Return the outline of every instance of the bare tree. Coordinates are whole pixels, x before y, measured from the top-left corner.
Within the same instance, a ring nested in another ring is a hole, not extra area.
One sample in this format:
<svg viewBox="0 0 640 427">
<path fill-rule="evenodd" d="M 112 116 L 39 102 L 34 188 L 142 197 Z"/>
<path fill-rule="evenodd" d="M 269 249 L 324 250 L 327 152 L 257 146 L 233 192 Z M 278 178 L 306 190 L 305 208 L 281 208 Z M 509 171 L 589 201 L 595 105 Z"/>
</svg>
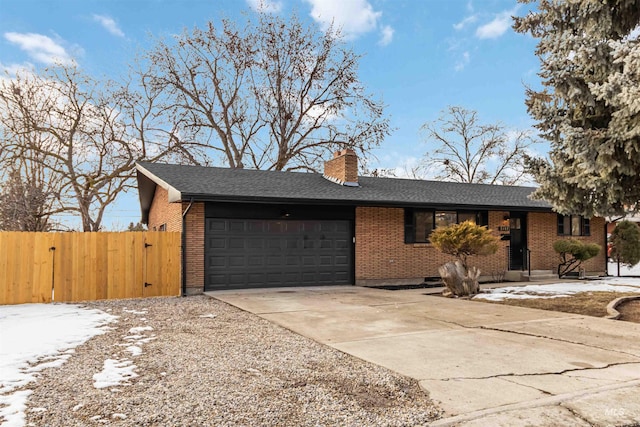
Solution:
<svg viewBox="0 0 640 427">
<path fill-rule="evenodd" d="M 196 28 L 177 37 L 172 41 L 158 41 L 154 49 L 145 55 L 142 74 L 150 86 L 163 91 L 164 99 L 161 109 L 168 115 L 181 118 L 179 132 L 182 139 L 219 154 L 227 165 L 233 168 L 251 167 L 259 169 L 289 170 L 296 169 L 315 170 L 319 165 L 319 159 L 339 147 L 347 146 L 364 152 L 378 145 L 389 132 L 388 119 L 383 116 L 384 105 L 367 94 L 357 76 L 358 56 L 344 46 L 338 33 L 332 29 L 322 32 L 316 26 L 304 27 L 294 15 L 287 21 L 263 11 L 253 20 L 249 19 L 242 29 L 226 18 L 219 28 L 210 22 L 205 29 Z"/>
<path fill-rule="evenodd" d="M 0 113 L 2 118 L 1 151 L 1 166 L 6 169 L 18 167 L 17 172 L 22 178 L 29 175 L 28 165 L 38 165 L 49 184 L 48 193 L 56 195 L 57 208 L 53 213 L 71 213 L 80 216 L 83 231 L 100 231 L 104 211 L 120 193 L 130 187 L 133 169 L 137 160 L 161 158 L 169 152 L 175 151 L 175 147 L 151 142 L 136 137 L 131 117 L 125 115 L 131 112 L 123 101 L 131 100 L 111 83 L 102 83 L 84 75 L 73 65 L 45 70 L 40 74 L 21 72 L 12 79 L 5 79 L 0 82 Z"/>
<path fill-rule="evenodd" d="M 19 169 L 15 169 L 5 175 L 9 176 L 0 186 L 0 231 L 28 231 L 39 232 L 50 231 L 53 225 L 51 218 L 53 211 L 54 196 L 45 190 L 46 183 L 32 177 L 21 177 Z"/>
<path fill-rule="evenodd" d="M 511 133 L 501 124 L 482 125 L 477 118 L 477 112 L 456 106 L 449 106 L 436 121 L 424 124 L 422 129 L 426 134 L 426 141 L 429 145 L 429 151 L 424 158 L 427 166 L 436 168 L 438 172 L 436 178 L 458 182 L 513 185 L 530 178 L 524 168 L 524 158 L 528 153 L 529 147 L 536 142 L 531 137 L 529 132 L 520 130 Z"/>
</svg>

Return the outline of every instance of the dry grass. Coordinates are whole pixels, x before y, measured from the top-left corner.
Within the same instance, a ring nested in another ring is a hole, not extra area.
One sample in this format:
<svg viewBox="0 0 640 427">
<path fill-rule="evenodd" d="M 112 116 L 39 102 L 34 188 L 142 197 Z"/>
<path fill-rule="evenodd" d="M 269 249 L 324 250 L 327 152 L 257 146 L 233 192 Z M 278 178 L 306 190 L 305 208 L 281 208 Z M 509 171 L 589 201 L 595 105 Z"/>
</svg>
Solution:
<svg viewBox="0 0 640 427">
<path fill-rule="evenodd" d="M 640 323 L 640 300 L 633 300 L 624 303 L 616 308 L 622 315 L 619 320 L 628 321 L 638 323 Z"/>
<path fill-rule="evenodd" d="M 477 301 L 494 303 L 562 312 L 572 313 L 597 317 L 603 317 L 607 315 L 606 306 L 613 300 L 620 297 L 629 296 L 637 296 L 639 293 L 617 292 L 585 292 L 565 297 L 554 298 L 510 299 L 506 299 L 502 301 L 489 301 L 482 299 L 475 299 L 472 301 Z"/>
</svg>

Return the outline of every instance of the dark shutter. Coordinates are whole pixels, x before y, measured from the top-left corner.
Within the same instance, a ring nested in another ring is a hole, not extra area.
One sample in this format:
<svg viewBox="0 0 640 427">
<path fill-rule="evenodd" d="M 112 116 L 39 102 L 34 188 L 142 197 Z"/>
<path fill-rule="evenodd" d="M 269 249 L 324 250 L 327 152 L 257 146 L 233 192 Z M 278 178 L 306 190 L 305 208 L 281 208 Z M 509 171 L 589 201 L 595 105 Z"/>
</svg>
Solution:
<svg viewBox="0 0 640 427">
<path fill-rule="evenodd" d="M 415 243 L 415 229 L 414 214 L 414 210 L 410 208 L 404 208 L 404 222 L 405 240 L 404 238 L 405 243 Z"/>
<path fill-rule="evenodd" d="M 477 224 L 481 226 L 488 226 L 489 221 L 488 220 L 488 211 L 479 211 L 477 214 Z"/>
<path fill-rule="evenodd" d="M 590 236 L 590 220 L 586 218 L 583 218 L 582 227 L 582 235 L 585 236 Z"/>
<path fill-rule="evenodd" d="M 557 234 L 559 235 L 563 235 L 565 234 L 564 225 L 564 216 L 560 214 L 558 214 L 557 217 Z"/>
</svg>

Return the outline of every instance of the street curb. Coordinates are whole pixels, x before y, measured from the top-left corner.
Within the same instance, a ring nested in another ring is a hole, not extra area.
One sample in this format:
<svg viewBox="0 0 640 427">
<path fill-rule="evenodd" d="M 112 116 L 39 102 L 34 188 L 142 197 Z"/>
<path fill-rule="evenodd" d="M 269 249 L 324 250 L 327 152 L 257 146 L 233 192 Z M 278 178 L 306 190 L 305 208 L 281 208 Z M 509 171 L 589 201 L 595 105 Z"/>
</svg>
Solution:
<svg viewBox="0 0 640 427">
<path fill-rule="evenodd" d="M 614 300 L 609 303 L 606 308 L 608 315 L 604 317 L 607 319 L 616 320 L 620 319 L 621 313 L 615 308 L 625 302 L 640 299 L 640 295 L 638 296 L 631 296 L 621 297 Z"/>
</svg>

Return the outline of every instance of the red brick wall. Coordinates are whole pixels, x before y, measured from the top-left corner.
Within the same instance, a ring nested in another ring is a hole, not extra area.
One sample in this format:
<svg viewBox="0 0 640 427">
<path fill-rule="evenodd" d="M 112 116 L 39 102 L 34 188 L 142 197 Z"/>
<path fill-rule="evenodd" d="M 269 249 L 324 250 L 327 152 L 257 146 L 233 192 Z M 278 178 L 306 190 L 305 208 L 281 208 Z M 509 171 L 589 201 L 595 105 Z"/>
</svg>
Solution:
<svg viewBox="0 0 640 427">
<path fill-rule="evenodd" d="M 166 225 L 166 231 L 173 231 L 182 232 L 182 213 L 180 203 L 168 203 L 168 191 L 159 186 L 156 186 L 154 197 L 150 208 L 148 222 L 148 229 L 151 231 L 157 231 L 163 223 Z"/>
<path fill-rule="evenodd" d="M 429 244 L 404 244 L 404 209 L 398 208 L 358 207 L 356 211 L 356 269 L 355 274 L 356 282 L 379 279 L 419 279 L 431 276 L 438 276 L 438 266 L 453 260 L 452 257 L 442 254 Z M 558 257 L 553 250 L 552 243 L 559 239 L 556 227 L 557 217 L 555 213 L 528 213 L 528 245 L 532 252 L 531 257 L 532 269 L 557 269 Z M 494 272 L 507 270 L 507 248 L 509 240 L 500 241 L 500 247 L 495 255 L 471 258 L 470 264 L 479 267 L 483 275 L 489 276 Z M 604 240 L 604 219 L 595 217 L 591 222 L 591 236 L 577 238 L 601 244 Z M 498 226 L 505 225 L 504 218 L 509 212 L 489 211 L 489 226 L 498 236 Z M 604 271 L 604 255 L 602 251 L 599 256 L 584 264 L 587 271 Z"/>
<path fill-rule="evenodd" d="M 553 249 L 553 244 L 556 240 L 573 238 L 577 240 L 586 241 L 599 244 L 602 248 L 599 255 L 584 263 L 585 270 L 589 272 L 594 272 L 603 273 L 606 267 L 605 265 L 606 261 L 604 244 L 605 236 L 605 222 L 604 218 L 592 218 L 590 222 L 590 236 L 557 236 L 557 214 L 553 213 L 529 213 L 527 226 L 528 230 L 528 246 L 531 251 L 531 259 L 532 269 L 545 270 L 556 270 L 559 262 L 559 256 Z"/>
<path fill-rule="evenodd" d="M 422 243 L 404 244 L 404 209 L 396 208 L 357 207 L 356 212 L 356 229 L 355 233 L 356 241 L 356 268 L 355 272 L 356 282 L 379 279 L 421 279 L 425 277 L 438 276 L 438 266 L 455 259 L 450 256 L 442 254 L 430 244 Z M 508 241 L 501 241 L 499 251 L 492 256 L 471 258 L 470 264 L 478 266 L 481 270 L 483 275 L 489 275 L 493 272 L 507 270 L 507 251 Z M 489 227 L 495 230 L 502 221 L 504 212 L 489 212 Z"/>
<path fill-rule="evenodd" d="M 197 294 L 204 292 L 204 269 L 205 223 L 205 207 L 204 203 L 194 203 L 186 216 L 186 282 L 187 294 Z M 183 203 L 183 208 L 185 211 L 189 203 Z"/>
</svg>

